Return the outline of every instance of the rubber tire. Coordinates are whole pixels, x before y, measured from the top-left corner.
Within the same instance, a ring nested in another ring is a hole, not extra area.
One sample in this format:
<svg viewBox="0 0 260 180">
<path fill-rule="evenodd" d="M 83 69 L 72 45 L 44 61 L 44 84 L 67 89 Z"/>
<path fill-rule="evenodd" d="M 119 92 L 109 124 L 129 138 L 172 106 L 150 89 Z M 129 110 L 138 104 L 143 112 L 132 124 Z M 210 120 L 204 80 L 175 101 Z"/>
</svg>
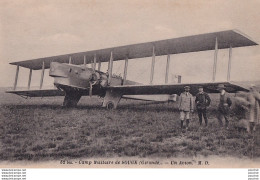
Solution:
<svg viewBox="0 0 260 180">
<path fill-rule="evenodd" d="M 108 110 L 112 110 L 115 109 L 115 106 L 113 102 L 109 101 L 106 106 L 106 107 Z"/>
</svg>

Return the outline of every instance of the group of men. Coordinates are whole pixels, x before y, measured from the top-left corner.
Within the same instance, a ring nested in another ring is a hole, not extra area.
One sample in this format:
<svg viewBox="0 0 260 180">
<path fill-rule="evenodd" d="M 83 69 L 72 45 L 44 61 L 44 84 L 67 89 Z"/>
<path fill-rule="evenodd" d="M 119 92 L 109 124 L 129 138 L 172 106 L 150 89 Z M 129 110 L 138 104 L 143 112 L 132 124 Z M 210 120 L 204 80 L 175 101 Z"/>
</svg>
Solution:
<svg viewBox="0 0 260 180">
<path fill-rule="evenodd" d="M 225 119 L 225 128 L 229 130 L 229 116 L 231 108 L 232 103 L 231 99 L 225 90 L 225 86 L 223 84 L 219 84 L 217 88 L 218 91 L 220 92 L 219 101 L 217 112 L 217 117 L 219 124 L 220 127 L 223 127 L 223 121 L 221 120 Z M 194 103 L 192 94 L 188 91 L 190 91 L 190 87 L 189 86 L 185 86 L 184 88 L 184 92 L 180 94 L 179 105 L 181 125 L 181 129 L 185 128 L 184 127 L 184 120 L 186 120 L 186 129 L 190 128 L 189 127 L 190 119 L 190 113 L 193 113 L 194 109 Z M 256 122 L 259 118 L 259 107 L 260 95 L 257 90 L 256 92 L 256 88 L 255 86 L 251 86 L 250 91 L 247 97 L 247 100 L 249 108 L 250 116 L 249 114 L 248 132 L 252 132 L 255 128 Z M 206 92 L 203 91 L 203 86 L 199 86 L 198 90 L 200 91 L 196 94 L 195 101 L 195 103 L 199 119 L 199 123 L 201 127 L 202 125 L 202 118 L 204 118 L 205 124 L 206 127 L 208 125 L 207 110 L 207 109 L 211 102 L 211 100 L 209 96 Z M 258 110 L 255 109 L 258 108 Z"/>
</svg>

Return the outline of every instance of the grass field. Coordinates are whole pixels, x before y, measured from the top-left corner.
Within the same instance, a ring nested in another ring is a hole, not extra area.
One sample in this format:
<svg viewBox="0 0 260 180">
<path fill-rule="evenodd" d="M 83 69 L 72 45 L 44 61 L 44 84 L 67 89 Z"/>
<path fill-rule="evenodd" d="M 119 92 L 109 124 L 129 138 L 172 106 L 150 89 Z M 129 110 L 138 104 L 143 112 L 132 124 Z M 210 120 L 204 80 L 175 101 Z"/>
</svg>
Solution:
<svg viewBox="0 0 260 180">
<path fill-rule="evenodd" d="M 31 160 L 35 161 L 44 160 L 56 160 L 61 158 L 102 157 L 127 157 L 150 158 L 191 157 L 201 156 L 206 157 L 211 156 L 245 158 L 253 158 L 260 157 L 260 130 L 257 126 L 257 132 L 254 136 L 250 135 L 241 127 L 239 119 L 243 119 L 245 115 L 243 109 L 237 110 L 232 112 L 230 125 L 230 130 L 220 129 L 216 118 L 216 112 L 215 107 L 218 102 L 217 96 L 211 95 L 213 102 L 209 110 L 209 127 L 199 128 L 197 113 L 193 115 L 189 130 L 185 132 L 181 132 L 180 128 L 179 113 L 176 108 L 176 103 L 151 104 L 139 101 L 123 100 L 121 101 L 117 110 L 107 111 L 101 107 L 102 100 L 96 97 L 91 98 L 85 97 L 81 99 L 78 108 L 65 109 L 61 107 L 63 97 L 26 99 L 17 96 L 4 93 L 4 89 L 1 89 L 0 96 L 1 103 L 0 112 L 0 159 L 9 161 L 24 160 Z"/>
</svg>

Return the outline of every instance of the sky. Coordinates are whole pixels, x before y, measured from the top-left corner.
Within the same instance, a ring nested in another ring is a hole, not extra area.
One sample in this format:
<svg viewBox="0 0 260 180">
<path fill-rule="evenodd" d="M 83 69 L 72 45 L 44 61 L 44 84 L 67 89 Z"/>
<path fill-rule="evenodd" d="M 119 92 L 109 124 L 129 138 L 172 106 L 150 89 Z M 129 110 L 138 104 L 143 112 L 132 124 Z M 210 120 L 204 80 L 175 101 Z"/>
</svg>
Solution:
<svg viewBox="0 0 260 180">
<path fill-rule="evenodd" d="M 236 29 L 244 33 L 260 44 L 260 12 L 260 0 L 249 1 L 239 0 L 213 0 L 209 1 L 167 0 L 138 0 L 125 1 L 113 0 L 108 1 L 82 0 L 25 0 L 21 1 L 13 0 L 0 0 L 0 87 L 11 87 L 14 83 L 16 67 L 9 64 L 11 62 L 51 56 L 99 49 L 125 45 L 186 36 L 232 29 Z M 171 55 L 170 72 L 170 79 L 176 75 L 181 75 L 183 82 L 210 82 L 212 78 L 212 73 L 214 57 L 214 51 L 208 51 L 184 54 Z M 260 46 L 252 46 L 254 47 L 234 48 L 232 52 L 232 60 L 231 81 L 237 81 L 260 80 Z M 147 84 L 150 79 L 151 58 L 146 58 L 141 61 L 129 60 L 128 73 L 128 79 Z M 216 81 L 226 80 L 228 59 L 228 49 L 219 50 Z M 160 84 L 164 83 L 167 56 L 156 57 L 154 80 L 154 84 Z M 24 68 L 20 68 L 18 86 L 27 87 L 29 70 Z M 113 74 L 123 74 L 124 62 L 114 62 Z M 40 86 L 40 71 L 33 71 L 32 86 Z M 52 78 L 48 76 L 48 70 L 45 71 L 44 87 L 50 86 L 54 83 Z M 106 71 L 108 63 L 103 63 L 101 70 Z"/>
</svg>

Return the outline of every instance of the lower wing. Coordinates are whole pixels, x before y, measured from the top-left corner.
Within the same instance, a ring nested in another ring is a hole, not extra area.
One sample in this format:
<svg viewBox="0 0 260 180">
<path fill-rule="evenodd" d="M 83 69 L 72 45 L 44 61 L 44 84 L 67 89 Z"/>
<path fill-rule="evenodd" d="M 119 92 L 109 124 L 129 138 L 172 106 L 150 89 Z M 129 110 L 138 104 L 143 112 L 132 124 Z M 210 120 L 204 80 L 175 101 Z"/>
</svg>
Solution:
<svg viewBox="0 0 260 180">
<path fill-rule="evenodd" d="M 231 93 L 235 93 L 239 91 L 244 91 L 248 92 L 249 90 L 241 86 L 228 82 L 217 82 L 213 83 L 206 83 L 184 84 L 174 84 L 152 85 L 133 85 L 115 86 L 111 86 L 104 89 L 104 91 L 107 90 L 111 90 L 118 93 L 122 94 L 123 98 L 130 99 L 148 100 L 152 101 L 156 101 L 156 99 L 142 96 L 135 96 L 137 97 L 131 96 L 126 96 L 129 95 L 155 95 L 153 96 L 160 95 L 167 95 L 178 94 L 178 95 L 183 92 L 185 86 L 190 86 L 190 93 L 194 95 L 198 92 L 198 88 L 199 86 L 203 86 L 205 92 L 210 93 L 218 93 L 217 86 L 220 84 L 224 84 L 225 88 L 226 86 L 226 91 Z M 65 92 L 58 89 L 44 89 L 42 90 L 21 90 L 7 91 L 7 93 L 11 93 L 27 97 L 40 97 L 61 96 L 65 96 Z M 84 92 L 86 91 L 82 91 L 82 95 L 86 95 L 88 94 Z M 75 87 L 70 87 L 71 89 L 75 89 Z"/>
<path fill-rule="evenodd" d="M 6 93 L 11 93 L 16 94 L 23 97 L 42 97 L 59 96 L 65 96 L 65 92 L 57 89 L 43 89 L 45 90 L 40 89 L 42 90 L 20 90 L 10 91 L 6 91 Z"/>
<path fill-rule="evenodd" d="M 163 94 L 176 94 L 180 95 L 184 90 L 185 85 L 186 86 L 190 86 L 190 93 L 194 95 L 198 92 L 198 90 L 199 86 L 203 86 L 205 92 L 210 93 L 218 93 L 217 86 L 220 84 L 224 84 L 225 87 L 227 92 L 231 93 L 235 93 L 239 91 L 244 91 L 248 92 L 249 90 L 243 87 L 230 82 L 215 82 L 213 83 L 199 83 L 179 84 L 173 84 L 153 85 L 134 85 L 118 86 L 108 87 L 108 89 L 119 92 L 124 95 L 142 95 Z"/>
</svg>

